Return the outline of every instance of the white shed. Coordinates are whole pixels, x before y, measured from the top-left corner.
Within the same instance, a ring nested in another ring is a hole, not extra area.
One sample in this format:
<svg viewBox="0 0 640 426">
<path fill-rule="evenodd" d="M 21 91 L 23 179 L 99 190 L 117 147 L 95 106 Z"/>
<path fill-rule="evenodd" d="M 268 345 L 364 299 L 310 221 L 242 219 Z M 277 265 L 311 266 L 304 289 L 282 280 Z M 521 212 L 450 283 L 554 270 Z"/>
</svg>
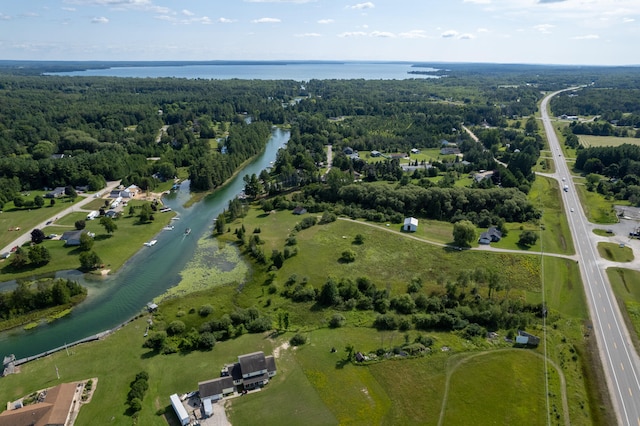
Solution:
<svg viewBox="0 0 640 426">
<path fill-rule="evenodd" d="M 171 403 L 182 426 L 186 426 L 190 423 L 190 419 L 189 415 L 184 407 L 177 394 L 174 394 L 170 396 Z"/>
<path fill-rule="evenodd" d="M 416 232 L 418 225 L 418 219 L 411 217 L 407 217 L 409 218 L 405 218 L 404 223 L 402 229 L 403 231 L 412 232 Z"/>
</svg>

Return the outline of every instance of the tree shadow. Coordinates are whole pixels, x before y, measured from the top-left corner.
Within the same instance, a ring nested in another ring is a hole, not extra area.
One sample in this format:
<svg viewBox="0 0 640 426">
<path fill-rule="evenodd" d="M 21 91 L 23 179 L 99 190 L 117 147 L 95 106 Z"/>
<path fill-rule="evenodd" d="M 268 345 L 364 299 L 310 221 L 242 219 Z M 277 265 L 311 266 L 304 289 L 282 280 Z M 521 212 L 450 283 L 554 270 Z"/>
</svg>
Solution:
<svg viewBox="0 0 640 426">
<path fill-rule="evenodd" d="M 350 359 L 346 358 L 344 358 L 337 361 L 336 360 L 335 368 L 338 369 L 342 369 L 347 365 L 351 363 Z"/>
<path fill-rule="evenodd" d="M 101 235 L 96 235 L 96 237 L 94 237 L 94 241 L 102 241 L 110 239 L 114 235 L 110 234 L 99 234 Z"/>
</svg>

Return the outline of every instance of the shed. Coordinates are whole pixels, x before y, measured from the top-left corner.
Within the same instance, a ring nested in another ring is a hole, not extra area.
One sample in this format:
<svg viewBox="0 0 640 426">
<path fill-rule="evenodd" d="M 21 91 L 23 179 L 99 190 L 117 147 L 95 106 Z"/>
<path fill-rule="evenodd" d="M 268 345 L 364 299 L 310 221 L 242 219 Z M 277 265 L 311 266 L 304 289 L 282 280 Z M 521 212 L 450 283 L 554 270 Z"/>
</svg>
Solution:
<svg viewBox="0 0 640 426">
<path fill-rule="evenodd" d="M 178 418 L 182 426 L 187 426 L 190 422 L 190 418 L 187 412 L 179 398 L 177 394 L 174 394 L 170 396 L 171 403 Z"/>
<path fill-rule="evenodd" d="M 84 231 L 82 230 L 76 230 L 74 231 L 68 231 L 63 233 L 60 239 L 65 241 L 67 246 L 78 246 L 81 244 L 80 239 Z"/>
<path fill-rule="evenodd" d="M 421 151 L 420 150 L 416 148 L 413 148 L 409 151 L 413 154 L 417 154 Z"/>
<path fill-rule="evenodd" d="M 370 156 L 373 157 L 379 157 L 381 156 L 381 152 L 377 151 L 378 150 L 374 150 L 370 152 Z"/>
<path fill-rule="evenodd" d="M 407 217 L 409 218 L 405 218 L 402 230 L 408 232 L 415 232 L 417 231 L 418 223 L 418 219 L 411 217 Z"/>
<path fill-rule="evenodd" d="M 301 215 L 307 213 L 307 209 L 301 206 L 297 206 L 293 211 L 293 214 L 297 215 Z"/>
<path fill-rule="evenodd" d="M 203 402 L 204 409 L 204 413 L 207 418 L 212 416 L 213 414 L 213 412 L 212 403 L 210 399 L 205 399 Z"/>
</svg>

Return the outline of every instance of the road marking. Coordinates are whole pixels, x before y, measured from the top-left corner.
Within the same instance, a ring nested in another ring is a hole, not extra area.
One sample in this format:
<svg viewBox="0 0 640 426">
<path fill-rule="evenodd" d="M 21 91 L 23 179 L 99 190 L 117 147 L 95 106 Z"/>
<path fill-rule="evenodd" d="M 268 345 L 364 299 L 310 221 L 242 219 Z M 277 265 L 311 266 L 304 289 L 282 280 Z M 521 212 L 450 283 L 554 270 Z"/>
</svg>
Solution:
<svg viewBox="0 0 640 426">
<path fill-rule="evenodd" d="M 614 346 L 617 350 L 617 344 L 614 340 Z"/>
<path fill-rule="evenodd" d="M 631 389 L 629 386 L 628 390 L 631 397 L 633 397 L 633 394 Z"/>
<path fill-rule="evenodd" d="M 609 330 L 611 330 L 611 326 L 609 322 L 608 325 Z"/>
<path fill-rule="evenodd" d="M 602 298 L 600 291 L 598 294 L 599 298 Z"/>
<path fill-rule="evenodd" d="M 606 313 L 606 309 L 603 307 L 602 309 L 603 313 Z"/>
<path fill-rule="evenodd" d="M 621 365 L 621 370 L 624 371 L 624 366 L 622 362 L 620 363 Z"/>
</svg>

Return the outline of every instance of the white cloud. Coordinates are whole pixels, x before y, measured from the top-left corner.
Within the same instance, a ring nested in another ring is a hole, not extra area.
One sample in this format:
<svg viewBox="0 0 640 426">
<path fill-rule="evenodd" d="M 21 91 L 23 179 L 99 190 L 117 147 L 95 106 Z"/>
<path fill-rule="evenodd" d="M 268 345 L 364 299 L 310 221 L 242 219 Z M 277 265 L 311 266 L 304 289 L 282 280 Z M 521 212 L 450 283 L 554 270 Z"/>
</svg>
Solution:
<svg viewBox="0 0 640 426">
<path fill-rule="evenodd" d="M 375 7 L 374 3 L 370 2 L 365 2 L 363 3 L 359 3 L 355 5 L 349 6 L 346 8 L 358 10 L 370 9 L 375 8 Z"/>
<path fill-rule="evenodd" d="M 635 19 L 633 18 L 623 18 L 623 23 L 628 23 L 635 22 Z"/>
<path fill-rule="evenodd" d="M 426 32 L 423 30 L 411 30 L 411 31 L 399 33 L 398 36 L 401 38 L 413 39 L 422 38 L 426 38 Z"/>
<path fill-rule="evenodd" d="M 591 34 L 587 35 L 579 36 L 572 37 L 572 39 L 577 40 L 588 40 L 597 39 L 601 38 L 597 35 L 595 34 Z"/>
<path fill-rule="evenodd" d="M 170 14 L 172 10 L 167 7 L 159 6 L 155 5 L 151 0 L 63 0 L 68 4 L 85 5 L 104 6 L 112 8 L 114 10 L 137 10 L 148 11 L 163 14 Z"/>
<path fill-rule="evenodd" d="M 216 21 L 219 23 L 230 23 L 234 22 L 234 20 L 222 17 L 221 17 Z"/>
<path fill-rule="evenodd" d="M 322 35 L 318 33 L 304 33 L 302 34 L 296 34 L 295 37 L 302 37 L 300 38 L 309 37 L 321 37 Z"/>
<path fill-rule="evenodd" d="M 463 0 L 463 3 L 481 4 L 490 4 L 492 3 L 491 0 Z"/>
<path fill-rule="evenodd" d="M 540 25 L 535 25 L 533 28 L 544 34 L 551 34 L 551 29 L 555 27 L 555 25 L 547 24 L 538 24 Z"/>
<path fill-rule="evenodd" d="M 70 7 L 62 7 L 62 10 L 69 12 L 75 12 L 76 10 L 76 8 Z"/>
<path fill-rule="evenodd" d="M 26 12 L 19 15 L 22 17 L 28 18 L 33 17 L 37 17 L 40 15 L 35 12 Z"/>
<path fill-rule="evenodd" d="M 291 3 L 298 4 L 311 3 L 316 1 L 318 0 L 244 0 L 245 2 L 252 3 Z"/>
<path fill-rule="evenodd" d="M 255 23 L 280 23 L 281 21 L 281 20 L 277 18 L 273 18 L 265 17 L 266 18 L 261 18 L 253 20 L 252 22 Z"/>
<path fill-rule="evenodd" d="M 453 38 L 457 36 L 458 36 L 459 33 L 457 31 L 453 30 L 450 30 L 443 32 L 441 35 L 442 38 Z"/>
<path fill-rule="evenodd" d="M 476 37 L 475 35 L 468 33 L 464 33 L 466 34 L 462 34 L 457 38 L 461 40 L 466 40 L 475 39 Z"/>
<path fill-rule="evenodd" d="M 359 32 L 344 32 L 340 34 L 338 34 L 338 37 L 346 38 L 347 37 L 358 37 L 367 36 L 367 33 L 365 32 L 361 32 L 357 31 Z"/>
<path fill-rule="evenodd" d="M 10 20 L 12 19 L 10 15 L 6 15 L 0 12 L 0 20 Z"/>
<path fill-rule="evenodd" d="M 105 17 L 94 17 L 91 21 L 91 23 L 98 24 L 107 24 L 109 21 L 109 19 Z"/>
<path fill-rule="evenodd" d="M 321 19 L 316 22 L 319 24 L 331 24 L 335 22 L 333 19 Z"/>
<path fill-rule="evenodd" d="M 394 38 L 395 36 L 396 35 L 390 32 L 378 31 L 374 31 L 369 34 L 371 37 L 390 38 Z"/>
<path fill-rule="evenodd" d="M 182 12 L 183 15 L 188 16 L 193 16 L 196 15 L 192 12 L 186 9 L 183 9 Z"/>
<path fill-rule="evenodd" d="M 489 31 L 488 29 L 484 28 L 478 28 L 477 31 L 479 33 L 488 33 Z"/>
</svg>

